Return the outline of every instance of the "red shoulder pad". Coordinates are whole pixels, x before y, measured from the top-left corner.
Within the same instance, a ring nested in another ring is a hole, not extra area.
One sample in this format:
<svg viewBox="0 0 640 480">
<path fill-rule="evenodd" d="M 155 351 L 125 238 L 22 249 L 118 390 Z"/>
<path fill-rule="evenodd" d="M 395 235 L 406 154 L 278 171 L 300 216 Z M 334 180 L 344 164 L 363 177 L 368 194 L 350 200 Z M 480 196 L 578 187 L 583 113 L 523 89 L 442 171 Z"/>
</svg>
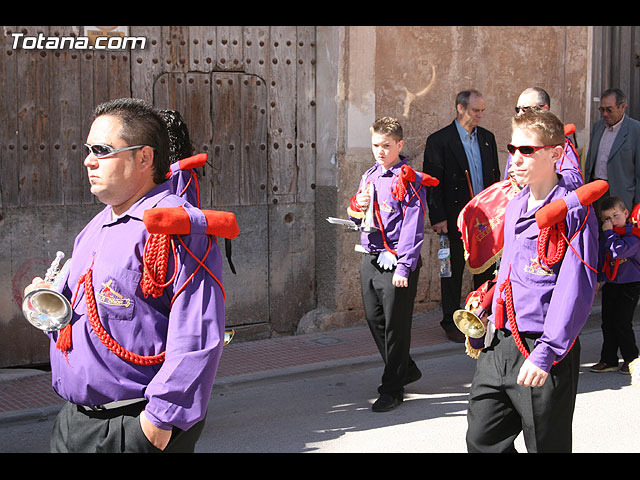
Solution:
<svg viewBox="0 0 640 480">
<path fill-rule="evenodd" d="M 571 123 L 564 125 L 564 132 L 565 136 L 571 135 L 572 134 L 576 132 L 576 128 L 575 124 Z"/>
<path fill-rule="evenodd" d="M 421 184 L 424 186 L 435 186 L 439 185 L 439 181 L 437 178 L 425 173 L 421 173 L 422 177 Z"/>
<path fill-rule="evenodd" d="M 179 166 L 181 170 L 184 170 L 196 168 L 203 166 L 206 163 L 207 155 L 206 153 L 201 153 L 178 161 Z"/>
<path fill-rule="evenodd" d="M 552 226 L 564 219 L 568 212 L 568 207 L 563 197 L 550 203 L 540 208 L 535 215 L 536 221 L 540 229 Z M 579 187 L 574 191 L 581 206 L 585 206 L 593 203 L 605 194 L 609 187 L 607 182 L 603 180 L 595 180 Z"/>
<path fill-rule="evenodd" d="M 619 235 L 622 236 L 626 234 L 626 227 L 615 227 L 614 226 L 613 231 Z M 640 228 L 636 227 L 632 227 L 630 233 L 635 236 L 640 237 Z"/>
<path fill-rule="evenodd" d="M 400 172 L 400 177 L 405 183 L 408 182 L 414 182 L 416 178 L 416 174 L 415 170 L 408 165 L 407 166 L 406 164 L 401 167 Z"/>
<path fill-rule="evenodd" d="M 170 207 L 168 208 L 157 208 L 149 209 L 144 212 L 143 221 L 149 233 L 154 234 L 169 234 L 186 235 L 192 233 L 192 220 L 188 212 L 182 207 Z M 234 214 L 229 212 L 193 209 L 193 211 L 203 216 L 206 223 L 206 230 L 201 233 L 232 239 L 238 236 L 239 232 L 239 228 Z"/>
</svg>

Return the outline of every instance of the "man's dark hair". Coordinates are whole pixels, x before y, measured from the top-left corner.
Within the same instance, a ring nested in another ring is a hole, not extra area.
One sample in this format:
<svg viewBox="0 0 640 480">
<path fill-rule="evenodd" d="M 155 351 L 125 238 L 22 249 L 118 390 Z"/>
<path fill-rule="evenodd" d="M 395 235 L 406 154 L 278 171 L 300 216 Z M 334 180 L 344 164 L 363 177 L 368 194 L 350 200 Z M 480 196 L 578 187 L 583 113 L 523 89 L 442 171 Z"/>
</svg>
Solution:
<svg viewBox="0 0 640 480">
<path fill-rule="evenodd" d="M 618 207 L 622 212 L 627 208 L 623 200 L 616 196 L 609 196 L 603 198 L 600 203 L 599 213 L 602 214 L 602 212 Z"/>
<path fill-rule="evenodd" d="M 175 110 L 160 110 L 159 112 L 166 124 L 169 137 L 169 150 L 170 164 L 175 162 L 194 155 L 195 150 L 190 138 L 188 128 L 183 118 L 179 112 Z"/>
<path fill-rule="evenodd" d="M 119 133 L 120 137 L 130 146 L 139 145 L 146 145 L 151 147 L 154 152 L 153 164 L 154 168 L 154 180 L 156 184 L 163 183 L 169 170 L 169 142 L 166 124 L 160 114 L 152 106 L 140 99 L 128 98 L 122 98 L 105 102 L 97 106 L 94 112 L 94 119 L 104 115 L 114 116 L 122 120 L 122 127 Z"/>
</svg>

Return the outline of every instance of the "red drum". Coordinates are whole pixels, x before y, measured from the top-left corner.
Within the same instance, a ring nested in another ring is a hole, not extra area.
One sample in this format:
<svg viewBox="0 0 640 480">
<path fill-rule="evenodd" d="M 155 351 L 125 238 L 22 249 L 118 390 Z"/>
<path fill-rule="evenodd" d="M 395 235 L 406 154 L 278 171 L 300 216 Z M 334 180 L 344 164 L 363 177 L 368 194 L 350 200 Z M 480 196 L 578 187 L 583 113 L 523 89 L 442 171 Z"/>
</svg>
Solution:
<svg viewBox="0 0 640 480">
<path fill-rule="evenodd" d="M 458 217 L 457 225 L 462 235 L 462 239 L 465 251 L 465 258 L 468 269 L 474 274 L 482 273 L 495 263 L 501 255 L 504 242 L 504 230 L 505 210 L 508 203 L 521 189 L 511 178 L 496 183 L 485 189 L 477 195 L 463 208 Z"/>
</svg>

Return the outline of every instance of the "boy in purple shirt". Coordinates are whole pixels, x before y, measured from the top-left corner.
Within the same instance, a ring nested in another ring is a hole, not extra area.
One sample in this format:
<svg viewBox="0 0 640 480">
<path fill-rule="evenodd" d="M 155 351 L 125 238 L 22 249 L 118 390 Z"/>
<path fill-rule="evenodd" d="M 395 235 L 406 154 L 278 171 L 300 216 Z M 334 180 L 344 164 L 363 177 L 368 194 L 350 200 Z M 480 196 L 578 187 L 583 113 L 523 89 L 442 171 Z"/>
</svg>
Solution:
<svg viewBox="0 0 640 480">
<path fill-rule="evenodd" d="M 413 171 L 400 153 L 404 144 L 402 128 L 396 119 L 384 117 L 375 121 L 371 128 L 372 150 L 376 163 L 362 176 L 358 193 L 352 197 L 348 212 L 351 219 L 358 224 L 362 222 L 369 206 L 374 217 L 375 230 L 361 232 L 361 244 L 363 255 L 361 266 L 361 282 L 363 303 L 368 324 L 374 339 L 385 363 L 381 384 L 378 389 L 380 396 L 372 406 L 374 412 L 384 412 L 394 409 L 402 402 L 404 386 L 419 379 L 422 375 L 409 353 L 413 307 L 421 264 L 420 252 L 424 237 L 424 220 L 426 204 L 425 188 L 421 183 L 425 175 Z"/>
<path fill-rule="evenodd" d="M 522 430 L 528 452 L 571 451 L 571 427 L 577 389 L 580 350 L 578 336 L 590 312 L 596 285 L 597 241 L 597 220 L 591 206 L 572 203 L 558 230 L 540 230 L 536 221 L 536 211 L 559 199 L 568 200 L 573 190 L 556 171 L 556 162 L 562 158 L 565 141 L 562 122 L 550 112 L 530 110 L 512 120 L 512 139 L 508 149 L 513 155 L 513 174 L 518 184 L 526 186 L 508 204 L 505 216 L 504 247 L 485 338 L 471 340 L 471 346 L 481 348 L 469 396 L 467 446 L 469 452 L 515 452 L 514 441 Z"/>
<path fill-rule="evenodd" d="M 640 293 L 640 238 L 631 232 L 634 226 L 629 220 L 629 212 L 624 203 L 619 197 L 612 196 L 602 199 L 600 206 L 602 226 L 602 232 L 600 238 L 599 281 L 604 283 L 602 287 L 602 321 L 603 343 L 599 362 L 591 367 L 591 371 L 597 373 L 617 370 L 625 374 L 629 374 L 629 363 L 639 356 L 632 324 L 634 312 Z M 618 365 L 618 348 L 623 359 L 622 365 Z"/>
</svg>

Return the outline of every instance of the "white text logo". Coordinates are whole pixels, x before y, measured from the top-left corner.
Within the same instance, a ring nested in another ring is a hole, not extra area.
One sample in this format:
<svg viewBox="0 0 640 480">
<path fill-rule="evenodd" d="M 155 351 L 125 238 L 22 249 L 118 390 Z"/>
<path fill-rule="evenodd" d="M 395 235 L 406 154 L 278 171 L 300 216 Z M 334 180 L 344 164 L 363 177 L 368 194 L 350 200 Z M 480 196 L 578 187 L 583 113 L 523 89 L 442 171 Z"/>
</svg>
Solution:
<svg viewBox="0 0 640 480">
<path fill-rule="evenodd" d="M 137 48 L 144 49 L 146 45 L 146 37 L 112 36 L 99 36 L 92 39 L 88 37 L 78 36 L 45 36 L 41 33 L 36 36 L 26 36 L 22 33 L 10 33 L 13 37 L 13 49 L 21 48 L 27 50 L 37 49 L 52 50 L 61 50 L 65 49 L 78 50 L 88 50 L 92 49 L 101 50 L 112 50 L 135 49 Z"/>
</svg>

